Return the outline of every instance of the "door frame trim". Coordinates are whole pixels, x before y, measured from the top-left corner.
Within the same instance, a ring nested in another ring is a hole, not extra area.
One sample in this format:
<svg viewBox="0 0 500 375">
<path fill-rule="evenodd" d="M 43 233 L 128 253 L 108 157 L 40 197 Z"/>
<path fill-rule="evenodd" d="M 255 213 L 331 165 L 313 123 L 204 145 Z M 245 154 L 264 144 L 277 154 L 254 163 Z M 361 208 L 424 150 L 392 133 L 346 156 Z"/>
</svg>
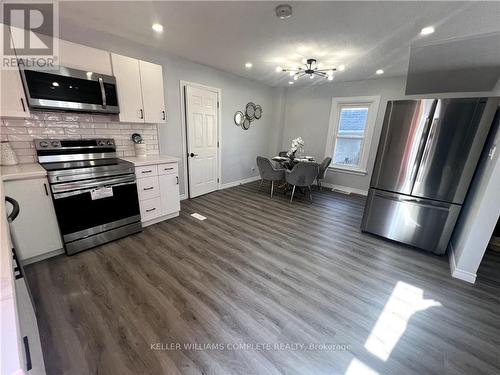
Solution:
<svg viewBox="0 0 500 375">
<path fill-rule="evenodd" d="M 191 198 L 189 188 L 188 162 L 187 157 L 187 131 L 186 110 L 185 93 L 184 88 L 188 86 L 203 89 L 217 93 L 218 109 L 217 114 L 218 118 L 217 125 L 217 143 L 218 141 L 217 156 L 218 160 L 217 167 L 217 175 L 218 181 L 217 186 L 217 190 L 221 190 L 222 181 L 221 172 L 222 168 L 221 159 L 221 152 L 222 146 L 221 135 L 222 131 L 221 130 L 222 94 L 222 89 L 184 80 L 180 80 L 180 98 L 181 120 L 182 151 L 183 152 L 182 161 L 183 159 L 184 186 L 185 195 L 187 198 Z"/>
</svg>

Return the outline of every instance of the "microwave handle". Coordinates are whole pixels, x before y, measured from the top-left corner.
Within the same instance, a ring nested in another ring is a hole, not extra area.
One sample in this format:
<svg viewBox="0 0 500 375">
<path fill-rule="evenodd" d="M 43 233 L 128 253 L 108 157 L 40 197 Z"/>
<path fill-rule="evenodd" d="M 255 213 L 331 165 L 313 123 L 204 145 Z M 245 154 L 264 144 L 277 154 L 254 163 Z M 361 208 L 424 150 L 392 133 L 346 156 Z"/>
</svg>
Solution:
<svg viewBox="0 0 500 375">
<path fill-rule="evenodd" d="M 102 107 L 105 108 L 106 108 L 107 105 L 106 100 L 106 95 L 104 87 L 103 79 L 100 77 L 99 76 L 98 80 L 100 87 L 102 99 Z"/>
</svg>

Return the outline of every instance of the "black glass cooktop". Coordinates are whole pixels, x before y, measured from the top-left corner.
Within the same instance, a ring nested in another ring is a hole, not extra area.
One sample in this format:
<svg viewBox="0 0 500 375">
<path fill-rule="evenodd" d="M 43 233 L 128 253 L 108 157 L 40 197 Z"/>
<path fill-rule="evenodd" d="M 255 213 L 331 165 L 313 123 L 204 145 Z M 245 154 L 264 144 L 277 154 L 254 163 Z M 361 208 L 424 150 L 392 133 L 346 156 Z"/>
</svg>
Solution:
<svg viewBox="0 0 500 375">
<path fill-rule="evenodd" d="M 105 159 L 88 160 L 74 161 L 58 162 L 46 163 L 40 163 L 42 167 L 48 171 L 52 171 L 72 169 L 76 169 L 93 167 L 112 166 L 117 166 L 122 165 L 125 167 L 129 167 L 134 164 L 118 158 L 107 158 Z"/>
</svg>

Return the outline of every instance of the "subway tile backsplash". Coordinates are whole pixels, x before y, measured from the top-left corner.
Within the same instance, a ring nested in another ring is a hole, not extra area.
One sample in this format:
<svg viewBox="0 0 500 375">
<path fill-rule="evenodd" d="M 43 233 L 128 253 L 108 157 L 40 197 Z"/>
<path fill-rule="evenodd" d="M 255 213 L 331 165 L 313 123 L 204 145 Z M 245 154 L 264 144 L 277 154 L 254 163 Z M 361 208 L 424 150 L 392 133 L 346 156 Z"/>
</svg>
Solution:
<svg viewBox="0 0 500 375">
<path fill-rule="evenodd" d="M 123 123 L 118 121 L 118 116 L 112 115 L 96 115 L 38 111 L 31 111 L 31 118 L 24 119 L 4 117 L 0 117 L 0 135 L 1 141 L 8 141 L 16 153 L 19 163 L 31 163 L 37 161 L 33 139 L 69 139 L 92 138 L 114 138 L 116 143 L 118 156 L 135 156 L 134 146 L 130 136 L 134 133 L 140 133 L 146 143 L 147 153 L 152 155 L 159 154 L 158 131 L 158 124 Z"/>
</svg>

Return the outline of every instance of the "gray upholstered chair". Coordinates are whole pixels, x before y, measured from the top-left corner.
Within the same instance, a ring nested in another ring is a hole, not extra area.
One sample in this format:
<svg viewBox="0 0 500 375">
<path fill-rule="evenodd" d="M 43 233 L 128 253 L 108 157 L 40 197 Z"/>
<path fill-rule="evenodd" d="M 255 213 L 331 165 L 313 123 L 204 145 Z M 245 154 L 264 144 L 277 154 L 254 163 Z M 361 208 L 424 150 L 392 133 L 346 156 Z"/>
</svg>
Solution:
<svg viewBox="0 0 500 375">
<path fill-rule="evenodd" d="M 331 164 L 332 158 L 329 156 L 328 156 L 320 163 L 319 168 L 319 172 L 317 178 L 316 177 L 317 182 L 318 190 L 322 190 L 321 181 L 322 180 L 324 179 L 329 166 Z"/>
<path fill-rule="evenodd" d="M 259 186 L 259 191 L 261 187 L 264 180 L 271 181 L 271 198 L 273 195 L 274 185 L 274 181 L 280 181 L 284 180 L 285 176 L 285 169 L 279 167 L 267 158 L 261 156 L 257 156 L 257 164 L 261 178 L 261 182 Z"/>
<path fill-rule="evenodd" d="M 296 187 L 307 187 L 309 190 L 309 197 L 312 202 L 311 186 L 318 175 L 319 169 L 319 164 L 312 162 L 298 162 L 291 171 L 286 170 L 285 177 L 286 182 L 293 186 L 290 202 L 291 203 L 293 199 Z"/>
</svg>

